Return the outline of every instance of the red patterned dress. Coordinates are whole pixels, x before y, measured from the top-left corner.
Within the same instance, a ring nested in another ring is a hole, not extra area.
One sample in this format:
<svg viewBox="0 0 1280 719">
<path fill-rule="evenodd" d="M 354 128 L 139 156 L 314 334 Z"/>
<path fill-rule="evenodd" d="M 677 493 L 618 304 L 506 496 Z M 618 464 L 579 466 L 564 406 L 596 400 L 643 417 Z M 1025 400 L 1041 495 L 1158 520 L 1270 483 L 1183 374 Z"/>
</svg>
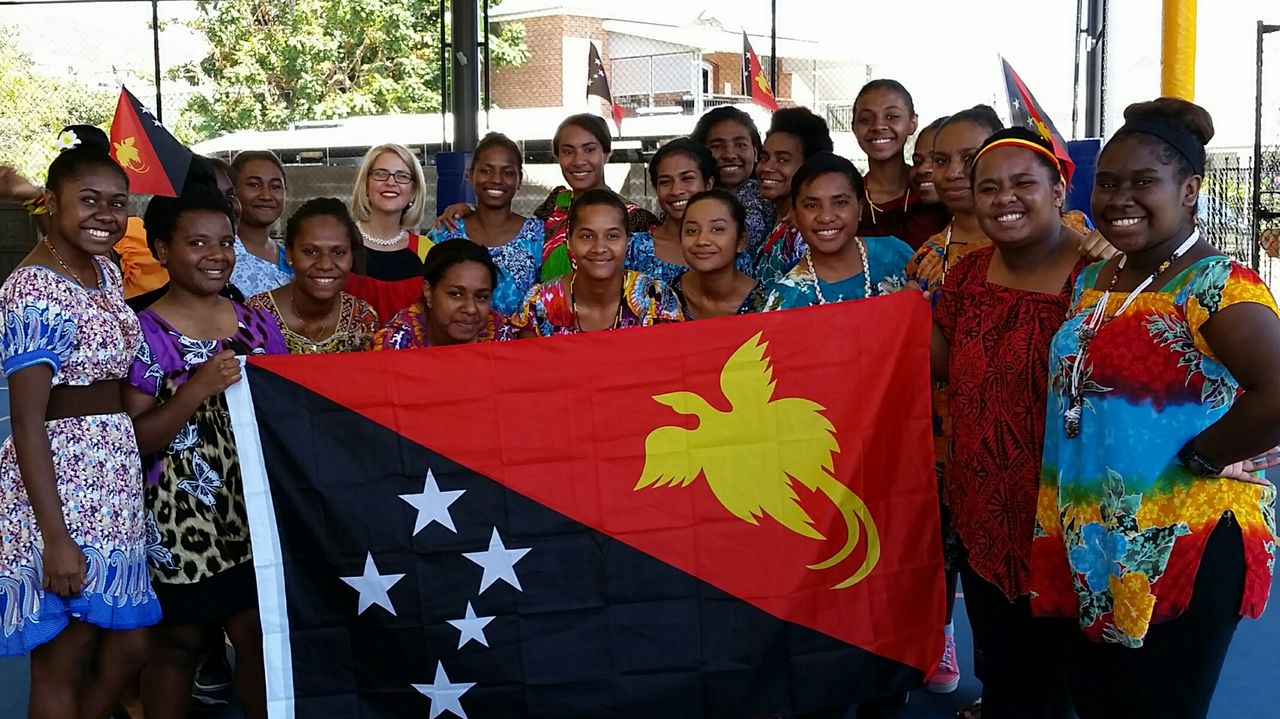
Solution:
<svg viewBox="0 0 1280 719">
<path fill-rule="evenodd" d="M 992 284 L 986 279 L 995 248 L 989 247 L 971 253 L 947 275 L 934 319 L 949 342 L 950 410 L 953 422 L 953 451 L 946 478 L 948 502 L 954 526 L 967 552 L 969 564 L 977 574 L 1001 590 L 1011 600 L 1027 592 L 1043 442 L 1049 342 L 1066 317 L 1075 276 L 1086 265 L 1082 259 L 1059 294 L 1044 294 Z"/>
</svg>

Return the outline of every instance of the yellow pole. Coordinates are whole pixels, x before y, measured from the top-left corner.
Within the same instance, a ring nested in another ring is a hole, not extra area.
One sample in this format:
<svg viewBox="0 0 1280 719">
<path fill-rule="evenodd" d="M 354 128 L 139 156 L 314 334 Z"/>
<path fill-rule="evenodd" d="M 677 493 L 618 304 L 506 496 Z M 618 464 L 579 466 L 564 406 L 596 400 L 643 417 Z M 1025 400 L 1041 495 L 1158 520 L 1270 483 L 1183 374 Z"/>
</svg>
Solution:
<svg viewBox="0 0 1280 719">
<path fill-rule="evenodd" d="M 1161 95 L 1194 101 L 1197 27 L 1197 0 L 1163 0 L 1163 16 L 1161 58 Z"/>
</svg>

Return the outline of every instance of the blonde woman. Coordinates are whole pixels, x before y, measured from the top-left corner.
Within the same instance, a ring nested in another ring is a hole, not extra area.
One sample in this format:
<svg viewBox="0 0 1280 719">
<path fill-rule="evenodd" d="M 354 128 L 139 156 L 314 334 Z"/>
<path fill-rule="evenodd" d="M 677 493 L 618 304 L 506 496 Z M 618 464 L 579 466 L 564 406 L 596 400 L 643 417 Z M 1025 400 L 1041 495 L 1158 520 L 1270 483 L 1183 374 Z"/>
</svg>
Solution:
<svg viewBox="0 0 1280 719">
<path fill-rule="evenodd" d="M 371 304 L 379 316 L 390 316 L 415 302 L 421 295 L 423 259 L 433 244 L 430 239 L 415 232 L 420 223 L 428 200 L 422 169 L 414 155 L 405 147 L 397 144 L 385 144 L 372 148 L 365 156 L 358 171 L 352 195 L 352 214 L 357 222 L 365 250 L 363 267 L 356 267 L 348 279 L 348 292 Z"/>
</svg>

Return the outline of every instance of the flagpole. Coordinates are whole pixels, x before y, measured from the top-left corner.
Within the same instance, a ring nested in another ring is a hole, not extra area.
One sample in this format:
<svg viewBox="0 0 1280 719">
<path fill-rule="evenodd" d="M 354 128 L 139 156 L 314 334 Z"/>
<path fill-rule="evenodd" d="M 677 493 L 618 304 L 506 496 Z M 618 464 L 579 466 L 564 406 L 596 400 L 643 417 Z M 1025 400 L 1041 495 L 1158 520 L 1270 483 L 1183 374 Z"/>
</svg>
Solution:
<svg viewBox="0 0 1280 719">
<path fill-rule="evenodd" d="M 777 52 L 777 0 L 771 0 L 771 56 L 770 79 L 770 88 L 775 95 L 778 93 L 778 84 L 777 67 L 778 63 Z"/>
<path fill-rule="evenodd" d="M 163 116 L 161 82 L 160 41 L 160 32 L 158 14 L 158 0 L 152 0 L 153 49 L 154 61 L 155 103 L 155 113 L 157 121 L 163 122 Z"/>
</svg>

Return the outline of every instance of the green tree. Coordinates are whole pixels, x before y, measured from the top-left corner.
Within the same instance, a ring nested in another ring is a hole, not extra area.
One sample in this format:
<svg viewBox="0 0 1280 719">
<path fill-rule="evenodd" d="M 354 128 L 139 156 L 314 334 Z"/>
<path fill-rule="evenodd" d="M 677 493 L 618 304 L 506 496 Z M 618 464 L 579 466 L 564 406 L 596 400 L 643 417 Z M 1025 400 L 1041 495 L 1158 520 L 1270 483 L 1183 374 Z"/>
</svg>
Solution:
<svg viewBox="0 0 1280 719">
<path fill-rule="evenodd" d="M 20 50 L 19 34 L 16 28 L 0 25 L 0 164 L 12 167 L 26 177 L 38 182 L 42 180 L 55 153 L 54 144 L 59 130 L 67 124 L 72 123 L 106 126 L 113 114 L 116 98 L 112 93 L 93 90 L 72 80 L 43 74 L 34 70 L 31 57 Z"/>
<path fill-rule="evenodd" d="M 205 89 L 184 107 L 180 131 L 188 129 L 195 136 L 208 137 L 238 129 L 280 129 L 293 122 L 395 112 L 422 113 L 440 109 L 439 3 L 435 0 L 199 0 L 198 17 L 189 24 L 208 39 L 210 49 L 203 61 L 172 69 L 170 75 Z M 522 63 L 526 58 L 523 25 L 505 22 L 498 35 L 489 38 L 494 65 Z"/>
</svg>

